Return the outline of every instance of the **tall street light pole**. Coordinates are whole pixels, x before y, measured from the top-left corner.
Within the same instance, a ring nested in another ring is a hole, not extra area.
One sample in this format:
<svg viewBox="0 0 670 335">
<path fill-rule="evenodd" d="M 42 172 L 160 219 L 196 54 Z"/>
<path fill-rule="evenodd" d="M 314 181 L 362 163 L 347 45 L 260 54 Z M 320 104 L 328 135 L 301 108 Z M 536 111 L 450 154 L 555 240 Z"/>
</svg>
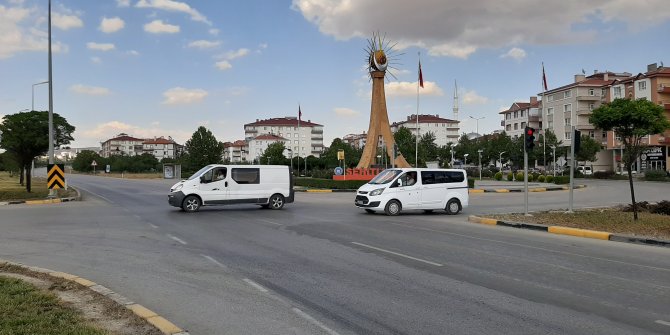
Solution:
<svg viewBox="0 0 670 335">
<path fill-rule="evenodd" d="M 501 172 L 503 167 L 502 159 L 502 155 L 507 152 L 505 151 L 501 152 L 499 155 L 499 159 L 501 166 Z"/>
<path fill-rule="evenodd" d="M 52 66 L 52 31 L 51 4 L 51 0 L 49 0 L 48 7 L 48 73 L 49 91 L 49 95 L 48 132 L 49 139 L 48 140 L 49 145 L 48 150 L 48 158 L 49 164 L 54 164 L 54 138 L 53 115 L 53 89 Z M 56 196 L 54 189 L 50 189 L 48 196 L 52 198 Z"/>
<path fill-rule="evenodd" d="M 467 157 L 470 155 L 468 154 L 464 154 L 464 166 L 467 166 Z"/>
<path fill-rule="evenodd" d="M 485 118 L 484 116 L 477 118 L 472 116 L 468 116 L 471 118 L 475 120 L 476 120 L 476 129 L 478 138 L 480 136 L 479 131 L 478 125 L 478 121 Z"/>
<path fill-rule="evenodd" d="M 481 159 L 483 150 L 481 149 L 478 150 L 479 158 L 479 176 L 480 182 L 482 179 L 482 166 Z"/>
<path fill-rule="evenodd" d="M 35 111 L 34 102 L 34 92 L 35 86 L 43 84 L 49 83 L 49 81 L 43 81 L 43 82 L 32 84 L 32 108 L 31 110 Z"/>
</svg>

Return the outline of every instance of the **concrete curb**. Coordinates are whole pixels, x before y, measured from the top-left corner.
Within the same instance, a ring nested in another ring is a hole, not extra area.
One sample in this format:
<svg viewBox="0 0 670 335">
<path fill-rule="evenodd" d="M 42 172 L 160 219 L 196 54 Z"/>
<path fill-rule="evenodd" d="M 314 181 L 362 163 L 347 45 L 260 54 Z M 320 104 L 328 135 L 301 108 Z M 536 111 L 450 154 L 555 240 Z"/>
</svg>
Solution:
<svg viewBox="0 0 670 335">
<path fill-rule="evenodd" d="M 60 203 L 64 202 L 79 201 L 81 200 L 81 194 L 78 189 L 72 187 L 68 187 L 76 191 L 77 195 L 73 197 L 69 197 L 49 199 L 33 200 L 20 200 L 14 201 L 0 202 L 0 206 L 6 205 L 23 204 L 31 205 L 50 204 Z"/>
<path fill-rule="evenodd" d="M 625 235 L 599 231 L 575 228 L 559 226 L 552 226 L 537 224 L 504 221 L 471 215 L 467 218 L 469 222 L 491 225 L 495 225 L 509 227 L 542 231 L 554 234 L 566 235 L 578 237 L 589 238 L 629 243 L 651 245 L 663 247 L 670 247 L 670 241 Z"/>
<path fill-rule="evenodd" d="M 486 193 L 523 193 L 525 189 L 490 189 L 470 189 L 469 192 L 471 194 Z M 295 192 L 321 193 L 344 192 L 356 192 L 356 189 L 294 189 Z M 539 192 L 556 191 L 569 190 L 569 186 L 552 186 L 548 187 L 543 187 L 529 188 L 529 192 Z M 575 185 L 574 189 L 586 188 L 586 185 Z"/>
<path fill-rule="evenodd" d="M 32 266 L 0 259 L 0 266 L 5 265 L 10 265 L 18 267 L 28 271 L 47 275 L 53 278 L 63 279 L 80 285 L 112 300 L 118 304 L 130 310 L 136 315 L 151 324 L 164 334 L 169 335 L 189 335 L 189 332 L 183 330 L 164 318 L 152 311 L 105 287 L 87 279 L 70 274 Z"/>
</svg>

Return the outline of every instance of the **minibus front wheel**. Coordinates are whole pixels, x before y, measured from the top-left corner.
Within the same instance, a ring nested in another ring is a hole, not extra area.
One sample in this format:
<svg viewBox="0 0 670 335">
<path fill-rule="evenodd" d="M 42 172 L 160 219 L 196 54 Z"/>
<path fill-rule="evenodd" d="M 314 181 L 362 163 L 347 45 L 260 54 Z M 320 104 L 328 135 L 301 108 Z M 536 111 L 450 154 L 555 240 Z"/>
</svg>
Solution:
<svg viewBox="0 0 670 335">
<path fill-rule="evenodd" d="M 402 207 L 401 203 L 397 200 L 390 200 L 387 204 L 385 208 L 385 213 L 390 216 L 394 216 L 398 215 L 401 211 Z"/>
</svg>

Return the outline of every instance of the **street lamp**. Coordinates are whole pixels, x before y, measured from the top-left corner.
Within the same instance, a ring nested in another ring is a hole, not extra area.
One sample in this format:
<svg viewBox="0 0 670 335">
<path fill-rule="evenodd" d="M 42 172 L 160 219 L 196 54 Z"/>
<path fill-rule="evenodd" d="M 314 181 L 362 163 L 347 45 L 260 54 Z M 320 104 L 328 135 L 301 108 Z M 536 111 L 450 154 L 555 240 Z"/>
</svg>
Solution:
<svg viewBox="0 0 670 335">
<path fill-rule="evenodd" d="M 480 136 L 479 131 L 478 125 L 478 121 L 485 118 L 485 116 L 484 116 L 477 118 L 472 116 L 468 116 L 472 119 L 476 120 L 477 134 L 478 138 Z"/>
<path fill-rule="evenodd" d="M 499 160 L 501 165 L 500 169 L 501 167 L 501 172 L 503 168 L 502 157 L 503 154 L 507 152 L 505 151 L 501 152 L 499 155 Z"/>
<path fill-rule="evenodd" d="M 470 155 L 468 154 L 464 154 L 464 166 L 467 166 L 467 157 Z"/>
<path fill-rule="evenodd" d="M 553 152 L 554 163 L 552 168 L 553 172 L 553 176 L 556 177 L 556 156 L 555 154 L 556 146 L 552 145 L 551 147 Z"/>
<path fill-rule="evenodd" d="M 34 92 L 35 86 L 49 83 L 49 81 L 43 81 L 38 83 L 32 84 L 32 110 L 35 110 L 34 105 Z"/>
<path fill-rule="evenodd" d="M 481 159 L 483 150 L 481 149 L 478 150 L 479 158 L 479 175 L 480 182 L 482 179 L 482 166 Z"/>
</svg>

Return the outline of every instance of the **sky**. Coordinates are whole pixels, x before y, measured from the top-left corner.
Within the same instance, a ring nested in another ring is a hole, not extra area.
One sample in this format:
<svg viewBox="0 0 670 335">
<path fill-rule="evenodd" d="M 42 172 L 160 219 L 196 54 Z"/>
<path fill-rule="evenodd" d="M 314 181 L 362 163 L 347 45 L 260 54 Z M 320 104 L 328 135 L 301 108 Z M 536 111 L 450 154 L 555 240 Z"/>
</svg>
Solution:
<svg viewBox="0 0 670 335">
<path fill-rule="evenodd" d="M 668 35 L 670 31 L 670 4 L 665 0 L 544 0 L 359 0 L 255 0 L 235 1 L 187 0 L 52 0 L 53 109 L 75 127 L 73 147 L 96 146 L 121 132 L 137 137 L 169 136 L 183 144 L 199 126 L 205 126 L 222 142 L 244 138 L 243 124 L 271 117 L 297 116 L 299 104 L 305 119 L 324 125 L 324 141 L 327 146 L 334 138 L 368 130 L 371 85 L 365 67 L 367 39 L 376 31 L 395 44 L 393 77 L 387 74 L 386 90 L 388 114 L 391 122 L 401 121 L 418 111 L 422 114 L 435 114 L 452 119 L 454 86 L 457 81 L 460 104 L 461 132 L 475 132 L 478 123 L 481 134 L 500 129 L 500 111 L 541 92 L 542 63 L 550 89 L 569 84 L 583 71 L 645 72 L 647 64 L 665 62 L 670 65 Z M 47 43 L 47 0 L 0 0 L 0 116 L 30 109 L 34 100 L 35 110 L 48 110 L 48 84 L 33 85 L 48 80 Z M 424 83 L 417 100 L 418 64 L 420 59 Z"/>
</svg>

